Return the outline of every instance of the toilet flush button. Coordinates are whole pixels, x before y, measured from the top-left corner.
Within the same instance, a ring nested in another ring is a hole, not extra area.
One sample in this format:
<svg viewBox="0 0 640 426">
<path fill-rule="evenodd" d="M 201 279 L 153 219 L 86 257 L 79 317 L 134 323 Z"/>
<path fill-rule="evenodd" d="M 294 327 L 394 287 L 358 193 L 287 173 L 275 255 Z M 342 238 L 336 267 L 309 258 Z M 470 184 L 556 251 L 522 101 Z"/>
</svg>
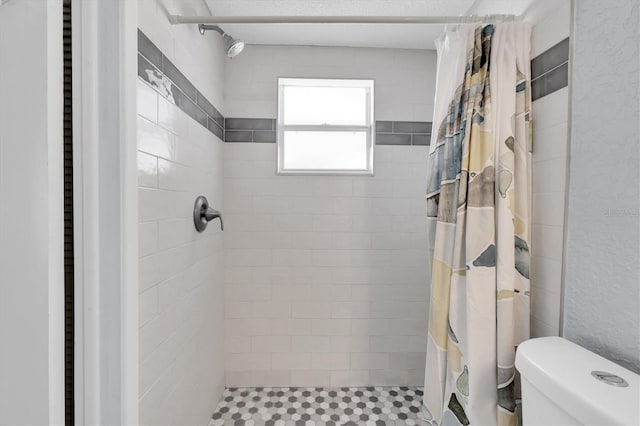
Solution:
<svg viewBox="0 0 640 426">
<path fill-rule="evenodd" d="M 591 375 L 598 380 L 610 385 L 618 387 L 628 387 L 629 385 L 627 381 L 621 377 L 616 375 L 612 373 L 601 371 L 591 371 Z"/>
</svg>

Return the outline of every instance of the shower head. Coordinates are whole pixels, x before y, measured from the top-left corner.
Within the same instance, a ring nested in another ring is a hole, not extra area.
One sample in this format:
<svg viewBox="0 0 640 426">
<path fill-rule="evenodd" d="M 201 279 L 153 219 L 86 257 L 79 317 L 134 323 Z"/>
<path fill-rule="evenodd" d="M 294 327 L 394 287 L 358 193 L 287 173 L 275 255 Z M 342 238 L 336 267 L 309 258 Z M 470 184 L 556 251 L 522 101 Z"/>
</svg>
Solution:
<svg viewBox="0 0 640 426">
<path fill-rule="evenodd" d="M 236 39 L 227 34 L 223 34 L 223 39 L 225 44 L 225 48 L 226 54 L 229 58 L 233 58 L 242 52 L 244 48 L 244 42 Z"/>
<path fill-rule="evenodd" d="M 201 24 L 198 26 L 200 34 L 204 35 L 207 30 L 213 30 L 217 32 L 222 35 L 225 46 L 225 52 L 228 57 L 232 58 L 236 56 L 241 53 L 244 48 L 244 42 L 240 40 L 234 38 L 228 34 L 223 31 L 220 27 L 216 25 Z"/>
</svg>

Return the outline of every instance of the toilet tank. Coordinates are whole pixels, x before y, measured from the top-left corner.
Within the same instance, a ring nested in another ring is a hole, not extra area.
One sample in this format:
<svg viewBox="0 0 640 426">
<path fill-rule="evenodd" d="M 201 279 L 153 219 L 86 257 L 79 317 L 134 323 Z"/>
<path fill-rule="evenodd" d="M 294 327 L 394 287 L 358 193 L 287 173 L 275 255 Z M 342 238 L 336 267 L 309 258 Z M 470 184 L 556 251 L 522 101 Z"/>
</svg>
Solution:
<svg viewBox="0 0 640 426">
<path fill-rule="evenodd" d="M 523 421 L 524 426 L 545 425 L 640 425 L 640 379 L 638 375 L 561 337 L 546 337 L 525 341 L 518 347 L 516 357 L 516 368 L 521 374 Z M 616 376 L 624 380 L 626 387 Z"/>
</svg>

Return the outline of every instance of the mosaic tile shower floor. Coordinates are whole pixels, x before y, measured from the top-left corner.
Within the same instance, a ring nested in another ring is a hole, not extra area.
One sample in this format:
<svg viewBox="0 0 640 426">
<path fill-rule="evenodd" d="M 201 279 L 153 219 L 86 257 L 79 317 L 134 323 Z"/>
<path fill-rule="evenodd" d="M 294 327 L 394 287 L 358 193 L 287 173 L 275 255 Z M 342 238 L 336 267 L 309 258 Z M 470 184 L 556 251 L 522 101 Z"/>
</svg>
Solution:
<svg viewBox="0 0 640 426">
<path fill-rule="evenodd" d="M 208 426 L 353 426 L 423 426 L 428 424 L 418 419 L 423 394 L 422 388 L 410 387 L 294 388 L 256 388 L 230 388 L 226 389 Z"/>
</svg>

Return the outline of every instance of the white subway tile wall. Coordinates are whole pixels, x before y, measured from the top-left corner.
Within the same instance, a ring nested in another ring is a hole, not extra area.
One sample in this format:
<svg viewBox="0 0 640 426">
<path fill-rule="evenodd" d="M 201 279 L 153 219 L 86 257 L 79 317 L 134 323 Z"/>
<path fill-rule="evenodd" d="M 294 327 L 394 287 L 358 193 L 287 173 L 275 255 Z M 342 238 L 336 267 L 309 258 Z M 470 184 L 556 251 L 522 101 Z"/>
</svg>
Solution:
<svg viewBox="0 0 640 426">
<path fill-rule="evenodd" d="M 225 112 L 227 117 L 258 118 L 277 118 L 277 77 L 346 78 L 375 79 L 375 98 L 374 103 L 376 120 L 431 121 L 433 114 L 433 101 L 435 93 L 436 59 L 436 50 L 387 49 L 368 48 L 247 45 L 243 52 L 227 64 L 225 71 Z"/>
<path fill-rule="evenodd" d="M 531 266 L 531 337 L 555 336 L 559 335 L 562 269 L 564 213 L 565 209 L 566 173 L 568 138 L 568 123 L 569 89 L 566 87 L 534 100 L 532 107 L 534 128 L 532 209 Z M 549 13 L 535 17 L 535 6 L 529 12 L 534 23 L 532 34 L 532 57 L 536 57 L 569 37 L 570 21 L 570 1 L 563 0 Z"/>
<path fill-rule="evenodd" d="M 140 415 L 142 424 L 157 424 L 171 418 L 180 423 L 196 416 L 188 412 L 189 407 L 200 407 L 200 421 L 206 418 L 223 385 L 223 354 L 220 348 L 223 341 L 223 311 L 222 234 L 213 222 L 204 234 L 197 233 L 193 225 L 192 206 L 197 195 L 205 194 L 216 208 L 222 208 L 222 142 L 177 107 L 163 100 L 164 128 L 152 111 L 158 110 L 161 97 L 141 79 L 138 85 L 139 114 L 138 118 L 139 164 L 139 284 L 139 298 Z"/>
<path fill-rule="evenodd" d="M 228 217 L 224 238 L 225 256 L 226 316 L 227 348 L 227 359 L 257 353 L 262 365 L 247 363 L 226 368 L 228 386 L 272 386 L 271 378 L 291 386 L 353 386 L 379 384 L 423 384 L 426 339 L 428 279 L 426 264 L 426 218 L 425 203 L 427 146 L 377 146 L 375 153 L 375 177 L 319 176 L 276 176 L 276 144 L 234 142 L 225 144 L 224 178 L 225 206 Z M 411 132 L 431 132 L 425 125 L 432 118 L 435 83 L 435 51 L 287 46 L 249 46 L 225 68 L 225 112 L 227 117 L 266 118 L 277 116 L 277 77 L 375 78 L 375 115 L 381 132 L 394 132 L 392 120 L 404 121 L 401 125 L 422 125 L 421 129 L 404 128 L 411 144 Z M 230 127 L 242 130 L 256 121 L 229 118 Z M 280 348 L 272 346 L 268 337 L 278 338 Z"/>
<path fill-rule="evenodd" d="M 553 336 L 559 335 L 563 249 L 564 241 L 563 235 L 566 188 L 568 104 L 568 87 L 536 100 L 533 105 L 534 126 L 533 186 L 531 284 L 531 317 L 532 337 Z"/>
<path fill-rule="evenodd" d="M 427 146 L 376 146 L 375 177 L 275 176 L 275 144 L 227 143 L 224 147 L 224 182 L 227 219 L 224 235 L 225 254 L 227 386 L 337 386 L 423 384 L 425 356 L 428 282 L 426 263 L 426 223 L 424 202 Z"/>
<path fill-rule="evenodd" d="M 139 257 L 139 423 L 143 425 L 160 424 L 206 424 L 224 388 L 224 334 L 223 239 L 217 222 L 211 223 L 205 233 L 198 234 L 193 225 L 192 210 L 196 195 L 205 195 L 215 208 L 223 210 L 222 179 L 223 142 L 175 105 L 161 96 L 140 78 L 138 88 Z M 180 14 L 206 14 L 206 6 L 200 0 L 138 0 L 138 25 L 144 33 L 206 97 L 219 107 L 222 101 L 224 55 L 219 39 L 210 35 L 203 37 L 190 26 L 170 26 L 166 16 L 168 12 Z"/>
</svg>

